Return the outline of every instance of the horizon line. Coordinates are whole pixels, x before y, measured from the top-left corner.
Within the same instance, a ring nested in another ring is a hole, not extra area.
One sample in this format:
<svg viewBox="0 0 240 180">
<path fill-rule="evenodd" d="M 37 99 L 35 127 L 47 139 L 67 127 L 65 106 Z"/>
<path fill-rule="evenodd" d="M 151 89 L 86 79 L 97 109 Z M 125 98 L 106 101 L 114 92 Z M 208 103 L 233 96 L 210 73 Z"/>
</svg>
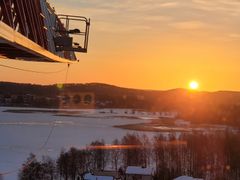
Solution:
<svg viewBox="0 0 240 180">
<path fill-rule="evenodd" d="M 78 85 L 83 84 L 81 85 L 94 84 L 99 84 L 111 86 L 114 86 L 118 88 L 130 89 L 134 90 L 151 91 L 168 91 L 179 90 L 183 90 L 191 92 L 200 93 L 208 93 L 225 92 L 240 93 L 240 90 L 192 90 L 187 88 L 179 87 L 167 89 L 148 89 L 142 88 L 126 87 L 118 85 L 105 83 L 101 82 L 83 82 L 85 83 L 77 82 L 79 83 L 73 82 L 63 83 L 45 84 L 35 83 L 27 82 L 23 82 L 5 81 L 0 81 L 0 83 L 8 83 L 23 84 L 27 84 L 41 86 L 51 86 L 60 84 L 71 85 Z"/>
</svg>

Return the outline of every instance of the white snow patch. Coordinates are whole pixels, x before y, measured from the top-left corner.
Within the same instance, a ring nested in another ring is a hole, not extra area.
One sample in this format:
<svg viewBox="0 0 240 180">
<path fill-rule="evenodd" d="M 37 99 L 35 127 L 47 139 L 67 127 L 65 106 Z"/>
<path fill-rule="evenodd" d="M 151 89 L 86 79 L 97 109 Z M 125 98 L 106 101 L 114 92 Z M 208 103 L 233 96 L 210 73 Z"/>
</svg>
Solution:
<svg viewBox="0 0 240 180">
<path fill-rule="evenodd" d="M 188 176 L 181 176 L 174 179 L 175 180 L 204 180 L 200 178 L 195 178 Z"/>
</svg>

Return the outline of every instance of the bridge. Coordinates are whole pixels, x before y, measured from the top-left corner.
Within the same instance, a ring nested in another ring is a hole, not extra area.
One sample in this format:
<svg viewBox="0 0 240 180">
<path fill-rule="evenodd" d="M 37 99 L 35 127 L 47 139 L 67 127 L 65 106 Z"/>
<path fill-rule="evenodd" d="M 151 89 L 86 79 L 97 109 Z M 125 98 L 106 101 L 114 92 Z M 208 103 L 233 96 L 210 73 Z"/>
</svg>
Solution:
<svg viewBox="0 0 240 180">
<path fill-rule="evenodd" d="M 43 62 L 62 62 L 69 63 L 77 60 L 75 52 L 87 53 L 89 32 L 90 24 L 90 20 L 82 16 L 64 15 L 57 15 L 54 10 L 46 0 L 0 0 L 0 57 L 10 59 Z"/>
</svg>

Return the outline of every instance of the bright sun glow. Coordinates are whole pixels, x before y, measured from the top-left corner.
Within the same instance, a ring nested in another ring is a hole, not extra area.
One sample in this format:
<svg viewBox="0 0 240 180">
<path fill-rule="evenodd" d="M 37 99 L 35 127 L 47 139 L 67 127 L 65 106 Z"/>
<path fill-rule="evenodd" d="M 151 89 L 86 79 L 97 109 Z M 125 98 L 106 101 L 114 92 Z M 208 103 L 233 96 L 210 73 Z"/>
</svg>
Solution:
<svg viewBox="0 0 240 180">
<path fill-rule="evenodd" d="M 193 90 L 197 90 L 199 87 L 199 83 L 196 81 L 191 81 L 189 84 L 189 88 Z"/>
</svg>

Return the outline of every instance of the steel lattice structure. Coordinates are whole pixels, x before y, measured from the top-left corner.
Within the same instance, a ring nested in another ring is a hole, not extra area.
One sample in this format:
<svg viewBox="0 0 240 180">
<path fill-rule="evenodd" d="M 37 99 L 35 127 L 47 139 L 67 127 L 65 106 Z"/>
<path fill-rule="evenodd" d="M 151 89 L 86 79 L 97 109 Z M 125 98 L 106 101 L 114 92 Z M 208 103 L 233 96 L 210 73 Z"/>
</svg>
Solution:
<svg viewBox="0 0 240 180">
<path fill-rule="evenodd" d="M 46 0 L 0 0 L 0 56 L 13 59 L 18 59 L 36 61 L 64 62 L 71 60 L 76 60 L 75 51 L 80 52 L 87 52 L 89 29 L 90 21 L 84 17 L 80 16 L 72 16 L 64 15 L 64 21 L 68 22 L 64 25 L 61 20 L 55 13 L 55 11 Z M 83 32 L 77 29 L 71 30 L 69 28 L 69 24 L 71 20 L 85 23 L 85 31 Z M 73 43 L 73 37 L 75 34 L 83 37 L 83 48 L 78 43 Z M 78 46 L 74 46 L 73 44 L 78 44 Z"/>
</svg>

